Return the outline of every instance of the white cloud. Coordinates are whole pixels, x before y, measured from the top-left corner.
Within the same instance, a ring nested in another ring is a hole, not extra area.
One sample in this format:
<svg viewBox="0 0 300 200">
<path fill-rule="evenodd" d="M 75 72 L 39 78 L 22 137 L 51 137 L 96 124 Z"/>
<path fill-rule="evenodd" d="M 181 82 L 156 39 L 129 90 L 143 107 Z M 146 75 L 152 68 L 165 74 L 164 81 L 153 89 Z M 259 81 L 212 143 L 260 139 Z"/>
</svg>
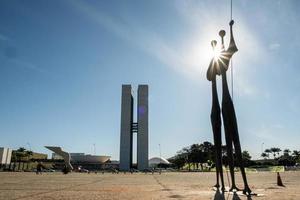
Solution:
<svg viewBox="0 0 300 200">
<path fill-rule="evenodd" d="M 249 131 L 249 133 L 253 135 L 258 138 L 258 139 L 270 144 L 271 145 L 275 145 L 282 144 L 284 140 L 285 137 L 286 139 L 286 130 L 284 125 L 280 123 L 267 124 L 263 123 L 262 124 L 254 129 Z"/>
<path fill-rule="evenodd" d="M 41 73 L 45 73 L 46 72 L 45 70 L 40 68 L 34 64 L 24 60 L 22 60 L 18 58 L 13 58 L 15 59 L 9 59 L 8 61 L 20 67 L 31 70 L 36 71 Z"/>
<path fill-rule="evenodd" d="M 264 149 L 272 147 L 278 147 L 282 149 L 289 148 L 294 148 L 294 145 L 290 141 L 290 137 L 288 137 L 288 134 L 293 134 L 291 133 L 287 133 L 287 127 L 283 124 L 274 122 L 273 124 L 263 123 L 259 124 L 244 131 L 247 136 L 245 138 L 245 135 L 241 135 L 241 138 L 242 146 L 245 150 L 249 150 L 249 151 L 251 155 L 255 159 L 259 159 L 261 154 Z M 248 142 L 250 137 L 252 142 Z"/>
<path fill-rule="evenodd" d="M 12 44 L 12 39 L 0 33 L 0 41 L 8 41 L 8 44 L 10 44 L 6 47 L 5 54 L 6 61 L 16 66 L 39 72 L 41 73 L 45 73 L 47 71 L 43 69 L 28 61 L 27 61 L 22 57 L 17 56 L 17 49 L 14 45 L 10 45 L 11 42 Z"/>
<path fill-rule="evenodd" d="M 210 45 L 210 38 L 207 36 L 213 32 L 211 26 L 205 28 L 206 32 L 195 32 L 193 36 L 190 39 L 186 38 L 186 43 L 182 44 L 169 42 L 155 31 L 139 28 L 143 26 L 132 25 L 130 22 L 125 22 L 125 19 L 121 21 L 119 20 L 115 20 L 113 17 L 100 12 L 91 6 L 83 2 L 71 1 L 70 3 L 85 15 L 89 17 L 103 27 L 112 32 L 119 37 L 137 46 L 151 56 L 152 56 L 164 64 L 179 72 L 181 72 L 191 77 L 197 78 L 195 80 L 199 79 L 200 72 L 205 72 L 211 58 L 212 52 Z"/>
<path fill-rule="evenodd" d="M 297 139 L 296 138 L 298 131 L 292 128 L 291 125 L 287 124 L 283 124 L 280 122 L 277 123 L 275 122 L 271 123 L 262 123 L 259 125 L 247 131 L 249 133 L 247 137 L 248 138 L 252 138 L 253 143 L 247 143 L 249 149 L 253 148 L 252 149 L 255 154 L 253 155 L 258 155 L 262 152 L 259 151 L 260 147 L 261 144 L 264 143 L 264 149 L 273 147 L 277 147 L 281 148 L 281 150 L 288 148 L 292 150 L 295 149 L 299 149 L 299 143 Z M 256 145 L 256 150 L 255 148 L 253 149 Z"/>
<path fill-rule="evenodd" d="M 271 43 L 269 46 L 269 50 L 276 50 L 280 48 L 280 44 L 278 43 Z"/>
</svg>

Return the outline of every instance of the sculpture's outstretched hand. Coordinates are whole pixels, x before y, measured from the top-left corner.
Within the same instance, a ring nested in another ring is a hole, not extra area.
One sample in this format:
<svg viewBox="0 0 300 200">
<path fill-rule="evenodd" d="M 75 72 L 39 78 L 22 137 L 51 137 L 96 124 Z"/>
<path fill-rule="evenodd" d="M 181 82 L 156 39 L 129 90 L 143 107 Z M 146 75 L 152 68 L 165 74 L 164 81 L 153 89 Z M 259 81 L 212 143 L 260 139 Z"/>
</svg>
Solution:
<svg viewBox="0 0 300 200">
<path fill-rule="evenodd" d="M 232 27 L 234 23 L 234 20 L 231 20 L 229 24 L 230 26 L 230 41 L 229 46 L 227 50 L 228 55 L 228 59 L 231 59 L 232 55 L 236 52 L 238 51 L 238 49 L 235 43 L 235 40 L 234 39 Z"/>
</svg>

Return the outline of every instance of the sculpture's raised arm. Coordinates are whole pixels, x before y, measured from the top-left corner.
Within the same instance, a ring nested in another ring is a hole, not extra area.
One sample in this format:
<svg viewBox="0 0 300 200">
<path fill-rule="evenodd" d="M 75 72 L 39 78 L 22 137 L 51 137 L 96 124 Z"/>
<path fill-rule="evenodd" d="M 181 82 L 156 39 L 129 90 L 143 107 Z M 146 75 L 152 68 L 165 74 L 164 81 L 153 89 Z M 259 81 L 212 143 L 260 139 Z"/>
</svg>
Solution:
<svg viewBox="0 0 300 200">
<path fill-rule="evenodd" d="M 232 19 L 229 24 L 230 26 L 230 40 L 229 47 L 225 50 L 224 42 L 224 38 L 226 34 L 227 33 L 223 30 L 222 29 L 219 33 L 220 38 L 221 36 L 221 52 L 219 56 L 220 57 L 216 57 L 211 60 L 209 67 L 207 71 L 207 78 L 210 82 L 211 81 L 216 77 L 214 76 L 219 75 L 223 72 L 226 72 L 228 69 L 230 60 L 235 52 L 239 51 L 238 50 L 237 46 L 236 46 L 233 34 L 232 25 L 233 27 L 234 22 Z M 211 43 L 213 50 L 214 50 L 217 44 L 217 43 L 214 39 Z"/>
<path fill-rule="evenodd" d="M 231 58 L 233 54 L 238 51 L 238 49 L 235 43 L 234 37 L 233 34 L 232 25 L 233 27 L 234 22 L 232 19 L 229 24 L 230 26 L 230 41 L 229 46 L 227 50 L 228 53 L 228 55 L 229 53 Z"/>
<path fill-rule="evenodd" d="M 224 37 L 226 34 L 227 33 L 223 30 L 222 29 L 219 33 L 220 38 L 221 36 L 222 46 L 221 50 L 222 49 L 221 53 L 220 58 L 218 61 L 218 63 L 220 67 L 221 71 L 226 72 L 228 69 L 230 60 L 235 52 L 239 51 L 238 50 L 235 43 L 233 35 L 232 27 L 234 23 L 234 22 L 232 19 L 229 24 L 230 26 L 230 41 L 229 46 L 225 52 L 224 41 Z"/>
</svg>

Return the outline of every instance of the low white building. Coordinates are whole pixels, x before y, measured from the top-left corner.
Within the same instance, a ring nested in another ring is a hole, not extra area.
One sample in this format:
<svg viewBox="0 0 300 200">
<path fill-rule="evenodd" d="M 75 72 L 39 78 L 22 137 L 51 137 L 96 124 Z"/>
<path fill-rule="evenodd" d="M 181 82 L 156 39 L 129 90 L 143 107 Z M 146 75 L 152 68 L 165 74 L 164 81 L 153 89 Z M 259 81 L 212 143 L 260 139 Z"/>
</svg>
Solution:
<svg viewBox="0 0 300 200">
<path fill-rule="evenodd" d="M 165 158 L 159 157 L 154 157 L 150 159 L 149 160 L 149 166 L 151 167 L 155 167 L 159 165 L 160 164 L 170 165 L 171 163 L 167 160 Z"/>
<path fill-rule="evenodd" d="M 63 157 L 55 153 L 52 153 L 52 159 L 55 160 L 63 160 Z"/>
<path fill-rule="evenodd" d="M 104 163 L 110 159 L 110 156 L 100 155 L 93 155 L 82 153 L 71 153 L 65 152 L 69 155 L 70 159 L 70 162 L 75 163 L 81 162 L 90 163 L 100 163 L 98 164 Z M 52 153 L 52 159 L 56 160 L 65 159 L 58 153 L 59 151 L 55 153 Z M 52 151 L 53 148 L 56 149 L 61 147 L 47 147 L 47 146 L 45 147 L 49 149 Z"/>
<path fill-rule="evenodd" d="M 0 165 L 9 165 L 11 162 L 12 153 L 12 149 L 8 148 L 0 147 Z"/>
</svg>

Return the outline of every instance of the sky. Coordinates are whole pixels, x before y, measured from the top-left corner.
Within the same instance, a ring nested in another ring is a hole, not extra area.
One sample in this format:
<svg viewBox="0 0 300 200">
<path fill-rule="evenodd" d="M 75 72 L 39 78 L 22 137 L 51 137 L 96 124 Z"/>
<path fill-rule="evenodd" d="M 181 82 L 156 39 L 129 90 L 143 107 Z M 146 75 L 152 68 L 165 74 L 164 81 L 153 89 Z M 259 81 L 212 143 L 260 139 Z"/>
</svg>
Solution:
<svg viewBox="0 0 300 200">
<path fill-rule="evenodd" d="M 130 0 L 126 1 L 66 0 L 41 1 L 37 0 L 0 0 L 0 146 L 13 148 L 24 147 L 36 152 L 51 153 L 43 146 L 50 145 L 60 146 L 67 151 L 112 156 L 113 160 L 119 160 L 121 92 L 121 84 L 132 84 L 135 94 L 139 84 L 149 84 L 149 157 L 159 156 L 159 143 L 162 156 L 168 158 L 184 147 L 196 143 L 213 140 L 210 122 L 211 96 L 211 84 L 206 78 L 206 71 L 213 54 L 210 43 L 214 38 L 220 43 L 218 32 L 222 29 L 229 33 L 230 9 L 230 1 L 216 0 L 205 0 L 201 1 L 185 0 L 164 1 L 158 0 L 148 1 Z M 299 118 L 300 86 L 299 66 L 300 44 L 300 0 L 233 0 L 234 37 L 239 50 L 233 57 L 233 97 L 238 123 L 242 149 L 249 151 L 253 158 L 258 158 L 262 149 L 273 147 L 288 148 L 292 150 L 300 150 Z M 220 78 L 217 81 L 220 101 L 222 92 Z M 229 36 L 225 35 L 225 44 L 228 44 Z"/>
</svg>

